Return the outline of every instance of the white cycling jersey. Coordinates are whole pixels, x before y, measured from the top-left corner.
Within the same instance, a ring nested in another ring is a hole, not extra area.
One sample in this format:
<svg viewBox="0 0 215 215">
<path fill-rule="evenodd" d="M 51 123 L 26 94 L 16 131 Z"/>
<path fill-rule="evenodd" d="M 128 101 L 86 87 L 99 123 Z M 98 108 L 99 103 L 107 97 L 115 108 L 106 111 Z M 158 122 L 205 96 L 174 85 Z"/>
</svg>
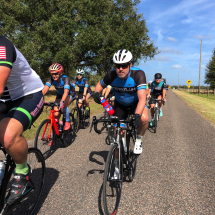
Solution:
<svg viewBox="0 0 215 215">
<path fill-rule="evenodd" d="M 15 100 L 24 96 L 41 91 L 44 87 L 44 86 L 40 78 L 34 70 L 32 69 L 27 61 L 20 51 L 15 47 L 11 41 L 2 36 L 0 36 L 0 66 L 5 66 L 11 69 L 11 71 L 8 79 L 5 86 L 4 92 L 0 100 L 3 101 Z"/>
</svg>

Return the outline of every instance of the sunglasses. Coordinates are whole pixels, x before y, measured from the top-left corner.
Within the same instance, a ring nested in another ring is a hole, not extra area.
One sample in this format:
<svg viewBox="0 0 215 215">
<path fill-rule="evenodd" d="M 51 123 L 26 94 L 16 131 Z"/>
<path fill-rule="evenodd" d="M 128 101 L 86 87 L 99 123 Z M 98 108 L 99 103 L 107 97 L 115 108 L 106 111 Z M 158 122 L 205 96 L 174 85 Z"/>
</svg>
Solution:
<svg viewBox="0 0 215 215">
<path fill-rule="evenodd" d="M 126 69 L 129 65 L 130 64 L 121 64 L 123 65 L 119 64 L 115 64 L 116 68 L 119 69 L 122 67 L 122 69 Z"/>
<path fill-rule="evenodd" d="M 51 73 L 52 76 L 56 76 L 60 74 L 58 73 Z"/>
</svg>

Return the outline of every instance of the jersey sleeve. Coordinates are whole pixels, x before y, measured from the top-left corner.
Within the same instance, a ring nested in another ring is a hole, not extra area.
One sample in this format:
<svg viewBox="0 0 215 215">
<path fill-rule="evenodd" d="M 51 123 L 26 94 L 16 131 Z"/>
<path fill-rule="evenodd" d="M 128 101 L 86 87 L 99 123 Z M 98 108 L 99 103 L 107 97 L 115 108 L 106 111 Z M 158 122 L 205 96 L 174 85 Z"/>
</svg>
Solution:
<svg viewBox="0 0 215 215">
<path fill-rule="evenodd" d="M 77 79 L 74 79 L 71 84 L 75 89 L 75 85 L 77 81 Z"/>
<path fill-rule="evenodd" d="M 168 86 L 164 83 L 163 82 L 162 89 L 166 89 L 167 87 Z"/>
<path fill-rule="evenodd" d="M 146 80 L 145 74 L 144 71 L 140 70 L 136 71 L 135 72 L 134 80 L 137 85 L 137 91 L 140 90 L 144 89 L 145 90 L 147 89 Z"/>
<path fill-rule="evenodd" d="M 86 79 L 84 79 L 84 87 L 87 87 L 88 89 L 89 85 L 89 81 Z"/>
<path fill-rule="evenodd" d="M 106 74 L 105 76 L 100 82 L 102 86 L 103 87 L 107 87 L 107 85 L 111 85 L 111 84 L 117 77 L 116 71 L 114 70 L 112 70 L 112 71 Z"/>
<path fill-rule="evenodd" d="M 46 81 L 45 85 L 46 85 L 50 88 L 52 84 L 52 80 L 53 81 L 51 77 L 48 77 L 50 78 Z"/>
<path fill-rule="evenodd" d="M 12 69 L 13 65 L 14 61 L 15 63 L 16 57 L 16 51 L 14 46 L 12 42 L 6 38 L 2 36 L 0 36 L 0 66 L 4 66 L 9 68 Z"/>
<path fill-rule="evenodd" d="M 70 81 L 69 77 L 63 77 L 64 87 L 64 89 L 66 89 L 70 90 Z"/>
</svg>

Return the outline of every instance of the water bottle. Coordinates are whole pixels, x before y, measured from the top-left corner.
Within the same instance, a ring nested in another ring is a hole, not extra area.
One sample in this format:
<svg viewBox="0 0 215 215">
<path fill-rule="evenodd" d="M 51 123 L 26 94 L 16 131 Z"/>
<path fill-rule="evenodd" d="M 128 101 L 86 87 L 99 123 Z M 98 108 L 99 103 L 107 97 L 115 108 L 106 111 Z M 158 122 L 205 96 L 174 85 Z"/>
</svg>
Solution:
<svg viewBox="0 0 215 215">
<path fill-rule="evenodd" d="M 108 114 L 111 115 L 115 112 L 114 111 L 112 107 L 110 105 L 105 99 L 103 96 L 101 99 L 101 104 Z"/>
<path fill-rule="evenodd" d="M 0 161 L 0 185 L 1 187 L 1 183 L 4 176 L 5 170 L 5 165 L 3 161 Z"/>
</svg>

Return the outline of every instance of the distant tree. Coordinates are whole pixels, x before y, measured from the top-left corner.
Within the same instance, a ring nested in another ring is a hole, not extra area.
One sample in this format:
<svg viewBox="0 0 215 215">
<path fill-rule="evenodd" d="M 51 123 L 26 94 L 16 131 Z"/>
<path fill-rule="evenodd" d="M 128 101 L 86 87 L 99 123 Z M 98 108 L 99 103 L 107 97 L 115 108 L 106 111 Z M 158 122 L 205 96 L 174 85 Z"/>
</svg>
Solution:
<svg viewBox="0 0 215 215">
<path fill-rule="evenodd" d="M 215 48 L 212 53 L 213 53 L 212 56 L 212 57 L 209 62 L 206 66 L 205 83 L 205 84 L 209 84 L 210 86 L 210 88 L 215 89 Z"/>
<path fill-rule="evenodd" d="M 44 0 L 27 0 L 1 0 L 0 9 L 0 34 L 9 38 L 24 55 L 30 63 L 31 67 L 37 71 L 43 80 L 49 75 L 48 68 L 53 62 L 59 62 L 64 66 L 66 75 L 74 76 L 76 68 L 83 68 L 99 72 L 97 73 L 107 72 L 113 67 L 112 60 L 113 54 L 119 49 L 125 48 L 131 51 L 133 55 L 133 62 L 136 63 L 142 59 L 146 60 L 154 57 L 157 52 L 157 48 L 153 44 L 148 35 L 148 30 L 142 14 L 138 14 L 136 8 L 141 0 Z"/>
</svg>

